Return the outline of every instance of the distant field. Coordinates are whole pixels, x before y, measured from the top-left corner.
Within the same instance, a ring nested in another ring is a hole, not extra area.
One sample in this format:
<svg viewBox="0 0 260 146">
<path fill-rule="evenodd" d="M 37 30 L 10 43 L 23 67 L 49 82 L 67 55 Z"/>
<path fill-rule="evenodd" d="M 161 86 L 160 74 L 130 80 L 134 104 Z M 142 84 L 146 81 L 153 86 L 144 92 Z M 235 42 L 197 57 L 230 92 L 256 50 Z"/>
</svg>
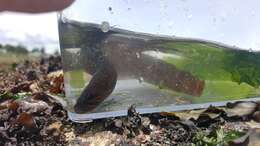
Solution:
<svg viewBox="0 0 260 146">
<path fill-rule="evenodd" d="M 5 53 L 0 53 L 0 64 L 8 64 L 16 62 L 21 62 L 19 61 L 27 60 L 36 59 L 36 57 L 28 54 L 29 55 L 25 54 L 21 54 Z"/>
</svg>

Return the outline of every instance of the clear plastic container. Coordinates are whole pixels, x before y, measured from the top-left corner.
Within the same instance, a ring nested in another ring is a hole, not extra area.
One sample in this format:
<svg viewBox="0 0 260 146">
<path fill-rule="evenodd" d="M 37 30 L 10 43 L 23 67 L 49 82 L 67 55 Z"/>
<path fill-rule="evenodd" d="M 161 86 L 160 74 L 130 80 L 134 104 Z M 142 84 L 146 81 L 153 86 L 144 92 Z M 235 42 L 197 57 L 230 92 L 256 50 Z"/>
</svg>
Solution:
<svg viewBox="0 0 260 146">
<path fill-rule="evenodd" d="M 255 14 L 260 11 L 260 1 L 251 1 L 251 3 L 245 1 L 225 0 L 211 1 L 201 0 L 197 1 L 179 0 L 160 0 L 156 1 L 148 0 L 77 0 L 73 5 L 59 14 L 59 29 L 60 43 L 65 81 L 65 87 L 67 107 L 70 119 L 77 122 L 83 122 L 93 119 L 125 115 L 128 107 L 134 104 L 140 113 L 145 113 L 167 111 L 173 111 L 205 107 L 211 105 L 222 105 L 229 101 L 242 100 L 256 100 L 260 93 L 260 51 L 260 31 L 259 27 L 260 21 L 260 15 Z"/>
</svg>

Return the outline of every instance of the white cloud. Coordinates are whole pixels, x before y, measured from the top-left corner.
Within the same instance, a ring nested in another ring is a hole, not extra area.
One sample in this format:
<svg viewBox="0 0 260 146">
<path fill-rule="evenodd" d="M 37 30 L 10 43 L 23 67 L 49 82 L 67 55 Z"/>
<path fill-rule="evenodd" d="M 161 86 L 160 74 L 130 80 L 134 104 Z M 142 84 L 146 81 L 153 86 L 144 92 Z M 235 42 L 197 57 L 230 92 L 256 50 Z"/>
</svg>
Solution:
<svg viewBox="0 0 260 146">
<path fill-rule="evenodd" d="M 0 13 L 0 43 L 22 44 L 27 46 L 31 48 L 35 47 L 44 46 L 48 47 L 47 50 L 49 52 L 54 52 L 53 48 L 49 48 L 50 46 L 55 48 L 56 49 L 59 47 L 58 40 L 57 18 L 56 13 L 40 14 L 33 14 L 33 15 L 17 13 Z"/>
</svg>

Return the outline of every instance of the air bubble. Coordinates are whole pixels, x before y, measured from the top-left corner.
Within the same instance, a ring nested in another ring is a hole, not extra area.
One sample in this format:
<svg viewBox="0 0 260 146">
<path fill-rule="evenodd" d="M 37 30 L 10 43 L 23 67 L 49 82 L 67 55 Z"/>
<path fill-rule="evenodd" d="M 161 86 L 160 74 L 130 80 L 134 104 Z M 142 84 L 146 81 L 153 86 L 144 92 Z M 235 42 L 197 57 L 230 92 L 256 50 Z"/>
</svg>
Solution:
<svg viewBox="0 0 260 146">
<path fill-rule="evenodd" d="M 67 19 L 63 14 L 61 11 L 59 14 L 60 21 L 63 23 L 67 23 L 68 20 Z"/>
<path fill-rule="evenodd" d="M 215 24 L 217 20 L 214 16 L 213 21 Z"/>
<path fill-rule="evenodd" d="M 138 79 L 139 83 L 142 83 L 144 81 L 143 77 L 139 77 Z"/>
<path fill-rule="evenodd" d="M 189 18 L 187 19 L 190 19 L 194 16 L 191 14 L 190 13 L 187 17 Z"/>
<path fill-rule="evenodd" d="M 170 29 L 173 28 L 174 22 L 172 21 L 170 21 L 168 25 L 168 26 Z"/>
<path fill-rule="evenodd" d="M 108 12 L 109 10 L 110 14 L 113 14 L 114 13 L 112 7 L 108 7 Z"/>
<path fill-rule="evenodd" d="M 221 18 L 221 22 L 225 22 L 226 20 L 226 19 L 223 15 Z"/>
<path fill-rule="evenodd" d="M 255 16 L 255 12 L 253 10 L 251 13 L 251 16 Z"/>
<path fill-rule="evenodd" d="M 136 52 L 136 55 L 139 60 L 140 57 L 140 53 L 138 52 Z"/>
<path fill-rule="evenodd" d="M 110 30 L 110 26 L 108 22 L 107 21 L 103 21 L 101 25 L 101 30 L 104 32 L 108 32 Z"/>
<path fill-rule="evenodd" d="M 159 89 L 163 89 L 164 80 L 163 82 L 162 79 L 159 83 L 158 87 Z"/>
</svg>

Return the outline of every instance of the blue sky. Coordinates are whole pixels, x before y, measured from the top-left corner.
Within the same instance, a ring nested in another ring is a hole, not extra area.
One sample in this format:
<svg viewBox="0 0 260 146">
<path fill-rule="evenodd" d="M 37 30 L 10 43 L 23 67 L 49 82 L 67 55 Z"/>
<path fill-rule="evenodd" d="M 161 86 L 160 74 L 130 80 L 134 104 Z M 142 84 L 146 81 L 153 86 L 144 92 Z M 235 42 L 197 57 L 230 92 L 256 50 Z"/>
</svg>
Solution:
<svg viewBox="0 0 260 146">
<path fill-rule="evenodd" d="M 200 38 L 225 43 L 229 45 L 233 45 L 247 49 L 260 50 L 260 0 L 217 0 L 213 1 L 205 0 L 98 0 L 98 4 L 96 0 L 79 0 L 65 11 L 64 15 L 72 19 L 81 21 L 101 24 L 103 20 L 109 22 L 111 26 L 114 26 L 135 31 L 157 34 L 185 37 Z M 29 46 L 38 45 L 46 45 L 50 53 L 53 49 L 52 48 L 59 48 L 58 42 L 57 19 L 56 13 L 52 13 L 39 15 L 30 15 L 10 13 L 0 13 L 0 43 L 2 42 L 21 43 Z M 112 11 L 109 11 L 109 7 L 111 7 Z"/>
</svg>

